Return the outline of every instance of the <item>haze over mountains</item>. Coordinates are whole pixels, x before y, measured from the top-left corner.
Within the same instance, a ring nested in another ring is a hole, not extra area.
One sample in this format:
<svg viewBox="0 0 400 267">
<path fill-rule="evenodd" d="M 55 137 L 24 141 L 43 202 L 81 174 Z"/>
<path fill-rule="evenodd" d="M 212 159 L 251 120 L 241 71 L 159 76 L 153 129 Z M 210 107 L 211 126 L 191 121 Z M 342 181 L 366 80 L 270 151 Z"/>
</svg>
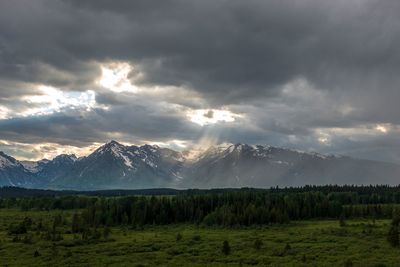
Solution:
<svg viewBox="0 0 400 267">
<path fill-rule="evenodd" d="M 52 160 L 42 160 L 35 162 L 25 161 L 21 162 L 0 151 L 0 186 L 18 186 L 32 188 L 73 189 L 77 190 L 156 188 L 162 187 L 183 188 L 247 187 L 298 186 L 309 184 L 399 184 L 400 165 L 375 161 L 363 160 L 339 156 L 327 156 L 316 153 L 307 153 L 293 150 L 267 146 L 254 146 L 243 144 L 225 144 L 211 147 L 201 151 L 188 151 L 180 152 L 169 149 L 151 145 L 135 146 L 124 146 L 114 140 L 100 147 L 91 154 L 85 157 L 78 158 L 74 155 L 60 155 Z"/>
</svg>

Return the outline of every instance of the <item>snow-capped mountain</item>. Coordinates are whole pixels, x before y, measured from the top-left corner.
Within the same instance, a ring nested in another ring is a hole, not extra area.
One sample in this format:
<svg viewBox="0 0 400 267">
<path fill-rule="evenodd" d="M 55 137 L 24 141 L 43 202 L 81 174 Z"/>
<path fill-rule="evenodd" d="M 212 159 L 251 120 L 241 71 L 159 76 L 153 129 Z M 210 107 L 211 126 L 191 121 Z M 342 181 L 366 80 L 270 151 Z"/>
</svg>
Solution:
<svg viewBox="0 0 400 267">
<path fill-rule="evenodd" d="M 183 175 L 189 178 L 184 181 L 183 187 L 269 187 L 277 185 L 282 186 L 299 186 L 307 184 L 319 185 L 324 184 L 399 184 L 400 166 L 395 164 L 355 159 L 348 157 L 327 156 L 316 153 L 307 153 L 299 151 L 268 146 L 252 146 L 244 144 L 225 144 L 223 145 L 209 148 L 192 163 Z"/>
<path fill-rule="evenodd" d="M 34 175 L 32 175 L 30 171 L 25 168 L 21 163 L 12 157 L 7 155 L 0 151 L 0 186 L 25 186 L 32 187 L 36 183 Z"/>
<path fill-rule="evenodd" d="M 44 188 L 89 190 L 94 189 L 127 188 L 148 188 L 163 187 L 186 188 L 241 187 L 299 186 L 306 184 L 399 184 L 400 165 L 364 160 L 360 160 L 347 157 L 327 156 L 316 153 L 310 153 L 268 146 L 255 146 L 244 144 L 223 144 L 202 150 L 178 152 L 170 149 L 150 145 L 136 146 L 124 146 L 114 140 L 100 147 L 88 156 L 79 158 L 74 155 L 60 155 L 52 160 L 43 160 L 36 162 L 20 162 L 0 151 L 0 185 L 5 185 Z"/>
<path fill-rule="evenodd" d="M 136 146 L 125 146 L 115 141 L 111 141 L 98 149 L 88 156 L 79 159 L 60 176 L 55 178 L 50 184 L 55 187 L 88 189 L 95 188 L 133 188 L 156 187 L 175 186 L 176 173 L 182 166 L 182 158 L 179 152 L 174 151 L 156 146 L 145 145 L 140 147 Z"/>
</svg>

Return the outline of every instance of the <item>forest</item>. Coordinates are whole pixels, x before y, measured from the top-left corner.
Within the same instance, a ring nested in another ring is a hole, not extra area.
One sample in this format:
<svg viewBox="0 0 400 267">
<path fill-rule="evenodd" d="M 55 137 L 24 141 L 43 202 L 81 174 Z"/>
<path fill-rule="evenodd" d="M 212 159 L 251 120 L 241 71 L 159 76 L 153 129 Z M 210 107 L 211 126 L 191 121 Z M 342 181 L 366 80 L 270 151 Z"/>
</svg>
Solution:
<svg viewBox="0 0 400 267">
<path fill-rule="evenodd" d="M 286 223 L 293 220 L 318 219 L 336 219 L 340 217 L 349 218 L 366 217 L 378 219 L 383 218 L 390 218 L 400 207 L 400 189 L 383 186 L 355 187 L 347 187 L 327 186 L 325 187 L 315 187 L 259 190 L 246 188 L 239 190 L 187 190 L 175 195 L 164 195 L 118 196 L 112 197 L 79 195 L 44 197 L 8 197 L 0 199 L 0 207 L 9 208 L 19 208 L 23 210 L 69 210 L 80 209 L 80 221 L 91 226 L 110 225 L 129 225 L 136 226 L 187 223 L 224 226 L 228 227 L 257 225 L 275 223 Z"/>
<path fill-rule="evenodd" d="M 362 246 L 354 247 L 356 258 L 348 259 L 341 254 L 338 256 L 345 266 L 371 266 L 363 264 L 366 252 L 390 250 L 394 257 L 387 257 L 386 264 L 379 262 L 377 266 L 390 266 L 399 259 L 400 189 L 396 187 L 382 186 L 308 186 L 297 188 L 185 190 L 175 190 L 145 191 L 128 192 L 120 191 L 79 192 L 35 191 L 33 196 L 29 189 L 1 188 L 0 209 L 0 258 L 6 259 L 5 265 L 14 265 L 12 256 L 18 246 L 28 247 L 32 253 L 24 258 L 16 260 L 15 264 L 24 259 L 39 264 L 47 258 L 62 253 L 65 265 L 74 265 L 80 257 L 77 249 L 89 249 L 106 246 L 113 251 L 117 245 L 130 244 L 143 255 L 156 254 L 162 265 L 172 266 L 176 264 L 184 266 L 190 264 L 183 255 L 190 254 L 201 267 L 211 253 L 207 245 L 214 246 L 220 254 L 213 256 L 214 266 L 267 265 L 287 266 L 293 264 L 322 263 L 333 266 L 334 260 L 322 257 L 329 254 L 328 245 L 324 243 L 326 238 L 348 247 L 353 240 L 365 239 L 367 250 Z M 254 256 L 241 246 L 241 242 L 246 242 L 255 249 Z M 320 249 L 321 259 L 316 258 L 311 250 Z M 112 265 L 107 256 L 98 265 Z M 156 262 L 150 258 L 142 266 L 152 266 Z M 126 262 L 127 258 L 135 257 L 126 252 L 120 261 Z M 94 258 L 88 257 L 83 260 L 90 265 Z M 373 261 L 378 259 L 371 254 L 369 258 Z M 308 241 L 298 241 L 300 237 Z M 229 238 L 240 234 L 236 239 Z M 252 262 L 251 257 L 259 258 Z M 171 246 L 177 250 L 171 252 Z M 379 244 L 379 249 L 372 249 Z M 311 245 L 302 248 L 306 243 Z M 252 237 L 246 237 L 251 232 Z M 247 238 L 252 240 L 242 241 Z"/>
</svg>

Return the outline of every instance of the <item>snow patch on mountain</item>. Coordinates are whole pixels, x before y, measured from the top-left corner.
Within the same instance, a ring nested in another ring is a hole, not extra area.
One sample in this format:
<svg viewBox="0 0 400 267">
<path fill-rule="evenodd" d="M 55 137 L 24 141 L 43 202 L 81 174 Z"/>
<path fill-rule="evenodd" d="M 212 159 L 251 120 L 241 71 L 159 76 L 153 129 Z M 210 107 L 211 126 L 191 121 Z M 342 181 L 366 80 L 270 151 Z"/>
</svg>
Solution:
<svg viewBox="0 0 400 267">
<path fill-rule="evenodd" d="M 4 153 L 0 152 L 0 169 L 4 169 L 10 167 L 17 167 L 19 165 L 17 160 L 13 161 L 11 157 L 6 156 Z"/>
<path fill-rule="evenodd" d="M 119 157 L 121 157 L 123 159 L 125 166 L 130 167 L 128 168 L 133 168 L 132 161 L 126 156 L 121 153 L 120 152 Z"/>
<path fill-rule="evenodd" d="M 34 173 L 38 172 L 38 168 L 39 162 L 31 161 L 21 161 L 21 163 L 25 169 L 33 173 Z"/>
</svg>

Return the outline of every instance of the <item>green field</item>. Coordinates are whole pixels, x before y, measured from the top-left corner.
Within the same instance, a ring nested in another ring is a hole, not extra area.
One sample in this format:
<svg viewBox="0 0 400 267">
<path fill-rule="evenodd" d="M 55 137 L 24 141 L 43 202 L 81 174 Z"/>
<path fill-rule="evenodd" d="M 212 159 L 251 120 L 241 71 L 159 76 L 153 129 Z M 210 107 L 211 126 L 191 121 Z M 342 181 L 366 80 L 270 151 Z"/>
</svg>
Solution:
<svg viewBox="0 0 400 267">
<path fill-rule="evenodd" d="M 0 266 L 248 266 L 252 265 L 259 266 L 400 266 L 400 250 L 390 246 L 386 240 L 386 235 L 390 224 L 390 220 L 378 220 L 374 222 L 366 220 L 348 220 L 345 227 L 340 227 L 337 220 L 305 221 L 292 222 L 288 224 L 235 229 L 200 227 L 188 225 L 148 226 L 138 230 L 120 227 L 111 227 L 111 235 L 107 238 L 102 237 L 97 240 L 82 240 L 80 236 L 70 234 L 72 211 L 24 211 L 5 209 L 0 209 Z M 42 237 L 43 233 L 34 229 L 41 218 L 44 225 L 50 225 L 55 215 L 63 213 L 64 226 L 60 227 L 63 239 L 59 241 L 48 241 Z M 16 237 L 7 233 L 10 224 L 17 224 L 27 216 L 33 219 L 33 225 L 28 234 L 20 235 L 20 240 L 12 240 Z M 230 254 L 225 256 L 221 251 L 224 239 L 229 242 Z M 258 249 L 254 244 L 258 240 Z M 178 233 L 182 238 L 177 240 Z"/>
</svg>

